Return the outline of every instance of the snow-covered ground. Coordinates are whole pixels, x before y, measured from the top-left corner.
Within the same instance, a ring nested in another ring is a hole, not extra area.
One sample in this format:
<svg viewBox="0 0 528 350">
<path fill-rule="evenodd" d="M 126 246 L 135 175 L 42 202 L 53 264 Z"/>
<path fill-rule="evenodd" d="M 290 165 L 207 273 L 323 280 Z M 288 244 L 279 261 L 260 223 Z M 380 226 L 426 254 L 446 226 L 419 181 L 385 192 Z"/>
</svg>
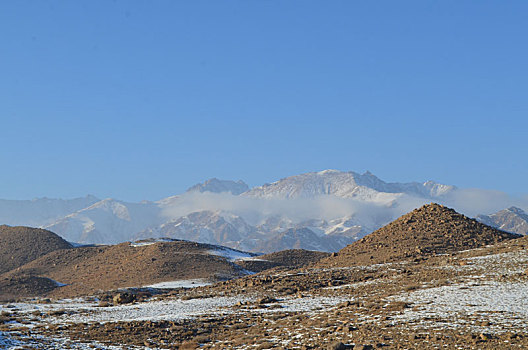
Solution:
<svg viewBox="0 0 528 350">
<path fill-rule="evenodd" d="M 55 323 L 72 322 L 76 323 L 81 322 L 96 322 L 101 323 L 123 321 L 142 321 L 179 320 L 191 318 L 205 314 L 220 314 L 230 312 L 226 309 L 238 303 L 251 300 L 250 298 L 244 297 L 215 297 L 213 298 L 205 298 L 185 300 L 178 299 L 154 301 L 150 302 L 115 306 L 102 308 L 87 304 L 82 312 L 76 314 L 60 316 L 50 319 L 50 321 Z M 69 305 L 64 305 L 64 309 L 70 309 Z"/>
<path fill-rule="evenodd" d="M 176 299 L 161 300 L 142 303 L 122 305 L 107 307 L 99 307 L 97 301 L 87 301 L 80 299 L 66 299 L 56 303 L 45 304 L 33 303 L 14 303 L 7 308 L 3 305 L 4 310 L 30 314 L 36 311 L 47 313 L 58 310 L 65 311 L 64 315 L 50 317 L 45 321 L 57 324 L 66 323 L 86 323 L 96 322 L 101 323 L 123 321 L 139 321 L 148 320 L 152 321 L 169 320 L 179 320 L 192 318 L 202 315 L 215 315 L 238 312 L 234 306 L 238 303 L 253 302 L 258 298 L 254 296 L 238 296 L 236 297 L 222 297 L 202 298 L 186 300 Z M 334 306 L 339 303 L 351 299 L 347 297 L 319 297 L 311 296 L 302 298 L 289 297 L 278 301 L 279 308 L 263 308 L 261 312 L 292 311 L 311 311 Z"/>
<path fill-rule="evenodd" d="M 528 285 L 525 283 L 491 282 L 480 283 L 466 283 L 419 290 L 392 298 L 393 300 L 411 303 L 413 307 L 394 317 L 395 322 L 435 328 L 456 328 L 460 326 L 469 326 L 477 330 L 498 333 L 521 328 L 526 330 L 528 322 Z M 480 330 L 484 322 L 486 327 Z"/>
</svg>

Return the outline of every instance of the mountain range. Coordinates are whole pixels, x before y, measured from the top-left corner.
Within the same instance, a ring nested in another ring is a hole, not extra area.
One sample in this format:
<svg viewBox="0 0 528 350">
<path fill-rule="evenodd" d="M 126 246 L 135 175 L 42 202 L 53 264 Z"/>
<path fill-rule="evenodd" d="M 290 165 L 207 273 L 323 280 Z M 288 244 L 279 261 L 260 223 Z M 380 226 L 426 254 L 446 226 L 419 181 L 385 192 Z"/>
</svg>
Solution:
<svg viewBox="0 0 528 350">
<path fill-rule="evenodd" d="M 402 183 L 391 183 L 383 181 L 371 173 L 342 172 L 335 170 L 326 170 L 287 177 L 273 183 L 251 188 L 242 181 L 211 179 L 193 186 L 183 193 L 156 201 L 145 201 L 133 203 L 112 199 L 100 199 L 90 196 L 68 200 L 43 198 L 28 201 L 0 200 L 0 224 L 33 226 L 47 229 L 58 234 L 70 242 L 86 244 L 112 244 L 139 239 L 167 237 L 228 246 L 232 248 L 256 252 L 270 252 L 295 248 L 312 250 L 335 251 L 379 228 L 406 212 L 432 201 L 452 206 L 460 211 L 472 212 L 467 204 L 474 194 L 450 185 L 439 184 L 433 181 Z M 523 234 L 528 233 L 528 216 L 522 209 L 514 207 L 489 215 L 478 215 L 478 221 L 513 232 Z"/>
</svg>

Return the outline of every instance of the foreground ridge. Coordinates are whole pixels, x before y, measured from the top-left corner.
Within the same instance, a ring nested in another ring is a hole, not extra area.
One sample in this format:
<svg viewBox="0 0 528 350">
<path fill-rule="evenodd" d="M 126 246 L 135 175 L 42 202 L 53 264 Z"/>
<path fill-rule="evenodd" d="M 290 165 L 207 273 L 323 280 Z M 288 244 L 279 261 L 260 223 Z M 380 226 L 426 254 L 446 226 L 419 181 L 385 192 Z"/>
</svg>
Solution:
<svg viewBox="0 0 528 350">
<path fill-rule="evenodd" d="M 436 203 L 430 203 L 404 215 L 392 222 L 342 249 L 337 255 L 321 261 L 319 266 L 344 266 L 382 263 L 406 259 L 419 258 L 425 255 L 444 254 L 481 247 L 522 236 L 506 232 L 483 224 L 452 209 Z"/>
</svg>

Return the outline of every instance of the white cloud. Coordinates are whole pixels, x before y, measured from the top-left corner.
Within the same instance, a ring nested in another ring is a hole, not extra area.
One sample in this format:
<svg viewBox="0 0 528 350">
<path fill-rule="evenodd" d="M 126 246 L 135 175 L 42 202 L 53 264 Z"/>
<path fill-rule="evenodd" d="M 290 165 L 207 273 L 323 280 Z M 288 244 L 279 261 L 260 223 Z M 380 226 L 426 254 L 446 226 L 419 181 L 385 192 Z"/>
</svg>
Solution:
<svg viewBox="0 0 528 350">
<path fill-rule="evenodd" d="M 164 216 L 171 218 L 177 218 L 198 211 L 222 211 L 232 213 L 242 217 L 250 224 L 255 225 L 272 216 L 286 217 L 294 222 L 300 222 L 313 219 L 320 219 L 328 221 L 340 218 L 353 216 L 355 222 L 366 227 L 374 227 L 388 222 L 412 210 L 432 201 L 433 200 L 404 195 L 395 195 L 393 201 L 375 202 L 368 202 L 328 195 L 307 199 L 266 199 L 243 196 L 236 196 L 229 193 L 194 192 L 184 194 L 173 199 L 170 204 L 166 205 L 163 212 Z M 436 201 L 471 217 L 481 214 L 489 214 L 513 205 L 528 210 L 528 196 L 515 198 L 503 192 L 477 189 L 458 189 L 442 200 Z"/>
</svg>

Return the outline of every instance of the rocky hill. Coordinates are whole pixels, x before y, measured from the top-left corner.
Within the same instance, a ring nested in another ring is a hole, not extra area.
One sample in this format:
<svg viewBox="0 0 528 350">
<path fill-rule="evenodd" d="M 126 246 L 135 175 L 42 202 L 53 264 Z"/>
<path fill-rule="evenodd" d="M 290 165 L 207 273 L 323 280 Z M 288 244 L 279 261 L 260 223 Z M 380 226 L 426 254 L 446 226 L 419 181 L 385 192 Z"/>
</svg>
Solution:
<svg viewBox="0 0 528 350">
<path fill-rule="evenodd" d="M 139 287 L 164 282 L 200 279 L 214 281 L 237 277 L 247 273 L 243 268 L 233 263 L 234 259 L 242 257 L 251 258 L 250 254 L 222 247 L 186 241 L 146 241 L 137 243 L 123 243 L 118 245 L 82 247 L 50 253 L 26 264 L 15 270 L 0 275 L 3 285 L 2 294 L 20 297 L 48 294 L 67 296 L 72 296 L 93 293 L 99 290 L 111 290 L 130 287 Z M 55 281 L 51 285 L 49 280 Z"/>
<path fill-rule="evenodd" d="M 344 266 L 381 263 L 422 257 L 430 255 L 448 253 L 481 247 L 510 239 L 518 238 L 520 236 L 495 229 L 458 213 L 454 210 L 435 203 L 431 203 L 418 208 L 344 248 L 335 256 L 330 257 L 321 261 L 320 265 L 329 266 Z"/>
<path fill-rule="evenodd" d="M 5 225 L 0 225 L 0 274 L 16 268 L 54 251 L 72 248 L 72 245 L 54 233 L 46 230 L 21 226 L 13 227 Z"/>
</svg>

